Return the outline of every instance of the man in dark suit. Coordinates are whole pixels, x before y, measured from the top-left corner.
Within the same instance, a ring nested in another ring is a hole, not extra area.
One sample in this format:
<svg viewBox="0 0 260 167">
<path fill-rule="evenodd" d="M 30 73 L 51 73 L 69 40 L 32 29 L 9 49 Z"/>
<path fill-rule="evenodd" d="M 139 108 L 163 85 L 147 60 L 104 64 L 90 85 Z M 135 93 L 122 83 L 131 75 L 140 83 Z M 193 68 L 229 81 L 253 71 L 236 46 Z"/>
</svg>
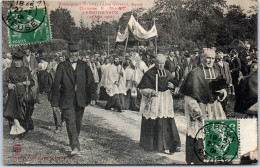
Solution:
<svg viewBox="0 0 260 167">
<path fill-rule="evenodd" d="M 171 72 L 172 76 L 175 77 L 176 75 L 176 70 L 178 63 L 176 58 L 175 55 L 174 51 L 172 51 L 174 50 L 170 51 L 169 56 L 168 56 L 166 61 L 165 64 L 165 69 L 166 69 Z"/>
<path fill-rule="evenodd" d="M 51 104 L 54 110 L 60 107 L 65 120 L 70 144 L 72 150 L 71 155 L 75 155 L 79 154 L 80 148 L 79 137 L 81 124 L 83 116 L 84 111 L 84 107 L 90 103 L 90 96 L 94 79 L 90 67 L 84 62 L 79 59 L 79 49 L 78 45 L 73 44 L 69 44 L 69 50 L 70 54 L 69 59 L 65 61 L 60 63 L 57 67 L 55 78 L 52 89 L 52 93 Z"/>
<path fill-rule="evenodd" d="M 237 94 L 238 88 L 238 84 L 239 72 L 241 69 L 241 63 L 239 57 L 238 59 L 238 54 L 236 50 L 234 49 L 232 49 L 230 54 L 231 56 L 230 66 L 230 70 L 232 78 L 232 82 L 234 86 L 235 92 L 235 94 Z"/>
<path fill-rule="evenodd" d="M 250 50 L 250 46 L 251 45 L 247 44 L 246 43 L 245 48 L 242 52 L 239 53 L 238 58 L 240 59 L 241 65 L 241 71 L 243 75 L 244 76 L 245 76 L 249 75 L 251 62 L 251 54 L 249 50 Z"/>
<path fill-rule="evenodd" d="M 29 48 L 24 51 L 25 52 L 25 56 L 23 58 L 23 64 L 24 66 L 29 68 L 31 72 L 31 74 L 35 83 L 35 85 L 31 87 L 32 95 L 32 96 L 38 104 L 39 102 L 40 104 L 39 97 L 39 89 L 37 73 L 39 69 L 38 66 L 38 62 L 35 57 L 33 52 L 35 51 L 31 48 Z"/>
<path fill-rule="evenodd" d="M 226 86 L 225 86 L 227 90 L 227 87 L 231 87 L 232 85 L 232 79 L 230 70 L 229 65 L 223 58 L 224 58 L 224 56 L 223 52 L 218 52 L 217 55 L 217 59 L 216 68 L 218 69 L 220 73 L 226 81 Z M 225 112 L 227 103 L 227 98 L 222 102 L 221 103 L 224 110 Z"/>
<path fill-rule="evenodd" d="M 200 66 L 201 62 L 200 61 L 200 55 L 199 54 L 200 50 L 197 48 L 196 47 L 193 51 L 193 56 L 191 58 L 191 63 L 189 64 L 192 64 L 192 69 L 194 69 L 199 66 Z"/>
<path fill-rule="evenodd" d="M 219 70 L 221 75 L 222 75 L 225 80 L 226 78 L 226 85 L 227 85 L 231 86 L 232 82 L 232 80 L 229 64 L 224 60 L 224 56 L 223 52 L 218 52 L 217 55 L 217 66 Z"/>
</svg>

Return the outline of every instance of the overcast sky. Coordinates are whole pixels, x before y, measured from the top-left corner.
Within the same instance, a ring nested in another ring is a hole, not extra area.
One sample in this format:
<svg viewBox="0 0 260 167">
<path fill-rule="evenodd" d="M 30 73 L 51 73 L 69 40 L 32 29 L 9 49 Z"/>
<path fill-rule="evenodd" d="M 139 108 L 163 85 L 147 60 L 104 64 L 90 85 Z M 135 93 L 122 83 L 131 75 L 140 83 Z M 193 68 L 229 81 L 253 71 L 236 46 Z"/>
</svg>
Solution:
<svg viewBox="0 0 260 167">
<path fill-rule="evenodd" d="M 80 1 L 76 0 L 67 1 L 55 0 L 56 1 L 50 0 L 50 6 L 49 4 L 50 10 L 54 10 L 59 7 L 59 2 L 67 3 L 88 2 L 112 2 L 123 3 L 128 2 L 128 4 L 129 6 L 123 10 L 118 11 L 118 13 L 117 15 L 113 15 L 115 16 L 114 19 L 119 19 L 123 13 L 131 10 L 135 8 L 134 6 L 131 6 L 131 3 L 138 4 L 143 4 L 143 7 L 147 8 L 151 8 L 153 6 L 154 2 L 154 0 L 84 0 Z M 226 0 L 228 5 L 230 5 L 234 4 L 239 5 L 246 11 L 248 11 L 250 6 L 257 5 L 257 0 Z M 71 11 L 71 14 L 75 21 L 77 25 L 79 25 L 79 21 L 82 13 L 83 12 L 79 10 L 79 7 L 73 6 L 75 7 L 67 6 L 62 6 L 62 8 L 66 8 Z M 86 24 L 90 24 L 91 23 L 91 19 L 86 17 L 88 16 L 87 15 L 83 15 L 83 18 Z M 99 5 L 98 10 L 101 10 L 101 6 L 100 7 Z M 108 21 L 112 19 L 106 19 Z"/>
</svg>

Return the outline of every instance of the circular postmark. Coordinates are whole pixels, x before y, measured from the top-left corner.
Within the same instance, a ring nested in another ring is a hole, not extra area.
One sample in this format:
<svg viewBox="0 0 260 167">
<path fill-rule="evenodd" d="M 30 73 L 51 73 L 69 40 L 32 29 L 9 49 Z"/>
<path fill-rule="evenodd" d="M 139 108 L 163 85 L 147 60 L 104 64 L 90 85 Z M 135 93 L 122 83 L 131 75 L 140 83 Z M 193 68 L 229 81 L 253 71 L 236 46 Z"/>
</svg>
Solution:
<svg viewBox="0 0 260 167">
<path fill-rule="evenodd" d="M 207 123 L 207 124 L 200 128 L 196 135 L 194 142 L 194 149 L 197 156 L 200 161 L 206 164 L 226 164 L 230 163 L 233 159 L 238 159 L 238 154 L 239 142 L 235 125 L 231 124 L 228 125 L 224 123 L 218 122 L 210 122 L 212 123 Z M 200 137 L 203 136 L 202 138 Z"/>
<path fill-rule="evenodd" d="M 19 144 L 14 144 L 13 147 L 13 152 L 18 153 L 20 153 L 22 150 L 22 146 Z"/>
<path fill-rule="evenodd" d="M 46 5 L 44 0 L 15 0 L 13 1 L 6 1 L 2 2 L 3 7 L 2 14 L 2 19 L 7 26 L 13 31 L 15 31 L 21 33 L 26 33 L 34 31 L 36 29 L 41 26 L 41 25 L 44 21 L 47 13 Z"/>
</svg>

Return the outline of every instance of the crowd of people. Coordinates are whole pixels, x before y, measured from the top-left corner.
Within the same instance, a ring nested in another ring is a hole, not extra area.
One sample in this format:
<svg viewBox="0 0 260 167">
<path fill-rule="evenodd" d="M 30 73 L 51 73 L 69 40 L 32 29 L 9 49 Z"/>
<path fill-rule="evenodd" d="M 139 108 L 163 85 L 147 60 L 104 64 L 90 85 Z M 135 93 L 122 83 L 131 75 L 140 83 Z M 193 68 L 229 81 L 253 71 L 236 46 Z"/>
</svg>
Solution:
<svg viewBox="0 0 260 167">
<path fill-rule="evenodd" d="M 53 110 L 54 120 L 56 128 L 55 133 L 60 133 L 65 122 L 72 151 L 70 155 L 77 155 L 80 151 L 79 135 L 85 107 L 89 104 L 95 106 L 99 100 L 108 100 L 104 109 L 119 112 L 123 110 L 141 111 L 142 116 L 140 146 L 146 150 L 163 151 L 172 153 L 180 150 L 180 139 L 174 118 L 174 105 L 175 95 L 179 93 L 184 95 L 185 114 L 188 124 L 186 139 L 186 163 L 200 163 L 194 153 L 193 146 L 196 133 L 201 126 L 204 119 L 226 119 L 227 101 L 229 96 L 236 96 L 235 112 L 243 113 L 257 103 L 257 51 L 252 50 L 248 44 L 243 50 L 232 49 L 227 55 L 213 47 L 201 49 L 195 47 L 191 52 L 179 47 L 170 48 L 168 52 L 156 54 L 152 51 L 132 51 L 128 53 L 123 52 L 118 55 L 109 55 L 105 52 L 101 54 L 92 53 L 87 50 L 80 50 L 79 45 L 70 42 L 67 50 L 60 51 L 54 54 L 49 54 L 42 49 L 37 51 L 30 49 L 20 50 L 15 53 L 6 53 L 2 59 L 4 100 L 4 117 L 9 120 L 10 134 L 16 135 L 17 138 L 22 138 L 30 130 L 34 130 L 34 124 L 31 117 L 35 108 L 35 103 L 41 103 L 40 93 L 46 94 Z M 257 115 L 257 111 L 250 114 Z M 251 94 L 244 93 L 249 91 Z"/>
</svg>

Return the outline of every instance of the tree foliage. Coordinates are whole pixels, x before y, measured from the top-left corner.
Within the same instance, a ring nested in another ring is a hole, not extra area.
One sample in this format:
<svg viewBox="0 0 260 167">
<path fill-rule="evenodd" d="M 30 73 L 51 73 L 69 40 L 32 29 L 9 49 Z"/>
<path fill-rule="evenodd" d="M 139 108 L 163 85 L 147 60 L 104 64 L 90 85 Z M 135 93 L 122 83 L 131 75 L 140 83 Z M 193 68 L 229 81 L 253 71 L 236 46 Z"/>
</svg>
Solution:
<svg viewBox="0 0 260 167">
<path fill-rule="evenodd" d="M 51 25 L 52 31 L 52 38 L 57 39 L 73 40 L 72 39 L 75 34 L 76 34 L 75 27 L 75 23 L 74 19 L 71 15 L 69 10 L 60 7 L 54 11 L 51 11 L 50 16 Z"/>
<path fill-rule="evenodd" d="M 50 17 L 52 32 L 52 38 L 57 39 L 66 40 L 67 42 L 74 41 L 79 42 L 81 48 L 83 49 L 96 51 L 107 50 L 109 41 L 110 48 L 114 48 L 115 44 L 116 35 L 118 31 L 123 32 L 132 14 L 144 28 L 144 29 L 149 30 L 154 23 L 154 17 L 158 33 L 158 46 L 170 47 L 174 45 L 178 45 L 186 49 L 190 50 L 196 47 L 210 47 L 214 46 L 220 48 L 228 48 L 228 45 L 235 39 L 239 39 L 243 41 L 249 41 L 253 46 L 257 46 L 257 6 L 252 6 L 250 11 L 247 14 L 240 6 L 234 5 L 228 6 L 225 0 L 155 0 L 154 5 L 151 9 L 138 8 L 128 12 L 123 13 L 119 20 L 109 21 L 111 22 L 102 21 L 97 19 L 92 21 L 90 25 L 85 24 L 82 14 L 78 26 L 76 26 L 74 19 L 71 15 L 70 11 L 60 7 L 50 13 Z M 7 33 L 3 33 L 3 39 L 8 39 Z M 153 42 L 143 42 L 142 45 L 148 45 Z M 3 24 L 3 32 L 7 32 L 6 28 Z M 57 48 L 49 48 L 51 49 L 58 50 Z"/>
</svg>

